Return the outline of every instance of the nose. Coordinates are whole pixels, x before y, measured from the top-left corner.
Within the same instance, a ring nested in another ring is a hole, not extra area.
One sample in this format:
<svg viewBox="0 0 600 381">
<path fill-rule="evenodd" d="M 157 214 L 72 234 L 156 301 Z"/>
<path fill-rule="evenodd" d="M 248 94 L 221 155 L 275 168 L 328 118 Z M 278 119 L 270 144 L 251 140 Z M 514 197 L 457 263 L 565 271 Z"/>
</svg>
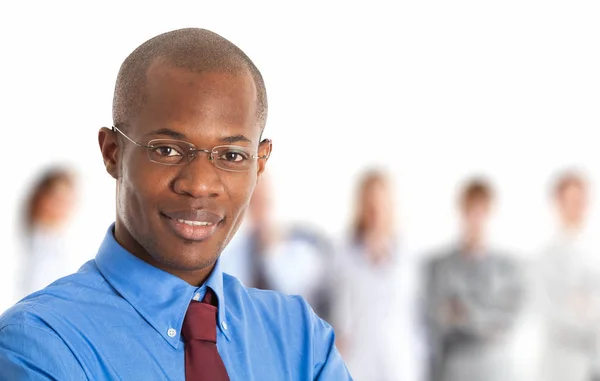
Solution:
<svg viewBox="0 0 600 381">
<path fill-rule="evenodd" d="M 224 187 L 221 176 L 223 171 L 217 168 L 210 160 L 210 154 L 204 151 L 198 151 L 193 159 L 189 163 L 182 165 L 180 170 L 173 182 L 173 189 L 176 193 L 189 196 L 195 198 L 214 198 L 224 193 Z"/>
</svg>

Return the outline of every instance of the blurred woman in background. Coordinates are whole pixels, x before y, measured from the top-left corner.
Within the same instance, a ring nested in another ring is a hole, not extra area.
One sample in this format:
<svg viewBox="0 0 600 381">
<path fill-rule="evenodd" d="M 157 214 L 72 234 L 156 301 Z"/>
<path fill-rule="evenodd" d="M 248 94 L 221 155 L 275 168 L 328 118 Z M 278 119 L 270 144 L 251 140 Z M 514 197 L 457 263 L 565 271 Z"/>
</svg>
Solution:
<svg viewBox="0 0 600 381">
<path fill-rule="evenodd" d="M 333 321 L 339 341 L 338 345 L 354 379 L 358 381 L 411 381 L 422 380 L 423 348 L 418 321 L 417 284 L 417 271 L 415 262 L 398 233 L 394 219 L 394 208 L 392 184 L 388 175 L 376 169 L 365 173 L 360 183 L 356 201 L 356 215 L 349 238 L 336 255 L 335 273 L 337 277 L 333 313 Z"/>
<path fill-rule="evenodd" d="M 68 170 L 60 168 L 53 168 L 45 172 L 34 185 L 30 194 L 25 203 L 23 219 L 24 247 L 25 251 L 22 263 L 22 269 L 19 281 L 19 296 L 24 296 L 43 288 L 70 271 L 66 241 L 66 229 L 75 206 L 76 192 L 76 183 L 74 174 Z"/>
</svg>

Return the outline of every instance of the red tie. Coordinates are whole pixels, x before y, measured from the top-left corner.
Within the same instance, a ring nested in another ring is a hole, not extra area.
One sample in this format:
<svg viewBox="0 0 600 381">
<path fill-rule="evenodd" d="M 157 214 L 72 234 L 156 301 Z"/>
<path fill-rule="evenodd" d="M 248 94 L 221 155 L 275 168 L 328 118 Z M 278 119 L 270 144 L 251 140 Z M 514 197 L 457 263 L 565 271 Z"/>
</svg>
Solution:
<svg viewBox="0 0 600 381">
<path fill-rule="evenodd" d="M 216 342 L 217 307 L 213 305 L 214 296 L 212 290 L 208 289 L 202 302 L 192 301 L 189 306 L 183 323 L 182 332 L 185 343 L 185 381 L 229 381 L 228 375 L 222 360 L 218 352 Z"/>
</svg>

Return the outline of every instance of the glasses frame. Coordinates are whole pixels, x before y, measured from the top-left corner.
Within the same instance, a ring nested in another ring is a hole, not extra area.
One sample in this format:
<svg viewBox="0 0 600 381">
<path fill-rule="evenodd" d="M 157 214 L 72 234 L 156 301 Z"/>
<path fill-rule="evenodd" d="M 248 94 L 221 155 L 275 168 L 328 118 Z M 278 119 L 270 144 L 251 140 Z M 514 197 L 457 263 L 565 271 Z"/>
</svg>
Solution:
<svg viewBox="0 0 600 381">
<path fill-rule="evenodd" d="M 188 164 L 196 158 L 198 152 L 203 152 L 207 153 L 208 158 L 215 167 L 221 170 L 232 172 L 246 172 L 250 169 L 239 170 L 229 169 L 219 167 L 214 159 L 214 154 L 216 153 L 216 149 L 224 147 L 246 149 L 244 147 L 233 145 L 219 145 L 212 148 L 211 150 L 207 149 L 201 149 L 197 148 L 191 143 L 186 141 L 174 139 L 155 139 L 151 140 L 146 144 L 141 143 L 129 137 L 125 133 L 115 126 L 112 126 L 112 131 L 119 133 L 129 141 L 139 147 L 146 148 L 147 152 L 147 156 L 150 161 L 157 164 L 168 166 L 176 166 Z M 152 142 L 157 140 L 161 141 L 165 140 L 175 142 L 183 143 L 190 146 L 189 151 L 185 154 L 183 159 L 178 163 L 164 163 L 155 161 L 150 158 L 150 150 L 157 147 L 151 144 Z M 270 154 L 264 155 L 253 154 L 250 157 L 255 160 L 263 160 L 269 158 Z M 270 139 L 263 139 L 259 144 L 270 142 Z"/>
</svg>

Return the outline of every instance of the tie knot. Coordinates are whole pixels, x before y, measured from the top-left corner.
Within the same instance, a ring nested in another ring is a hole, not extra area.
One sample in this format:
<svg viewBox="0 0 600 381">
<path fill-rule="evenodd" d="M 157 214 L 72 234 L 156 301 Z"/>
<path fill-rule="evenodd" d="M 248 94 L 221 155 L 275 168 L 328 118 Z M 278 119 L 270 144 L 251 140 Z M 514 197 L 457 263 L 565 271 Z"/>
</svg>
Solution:
<svg viewBox="0 0 600 381">
<path fill-rule="evenodd" d="M 182 334 L 185 341 L 194 340 L 202 340 L 211 341 L 216 343 L 216 339 L 217 307 L 211 305 L 211 302 L 214 298 L 210 289 L 209 288 L 202 302 L 191 301 L 185 316 L 182 329 Z"/>
</svg>

